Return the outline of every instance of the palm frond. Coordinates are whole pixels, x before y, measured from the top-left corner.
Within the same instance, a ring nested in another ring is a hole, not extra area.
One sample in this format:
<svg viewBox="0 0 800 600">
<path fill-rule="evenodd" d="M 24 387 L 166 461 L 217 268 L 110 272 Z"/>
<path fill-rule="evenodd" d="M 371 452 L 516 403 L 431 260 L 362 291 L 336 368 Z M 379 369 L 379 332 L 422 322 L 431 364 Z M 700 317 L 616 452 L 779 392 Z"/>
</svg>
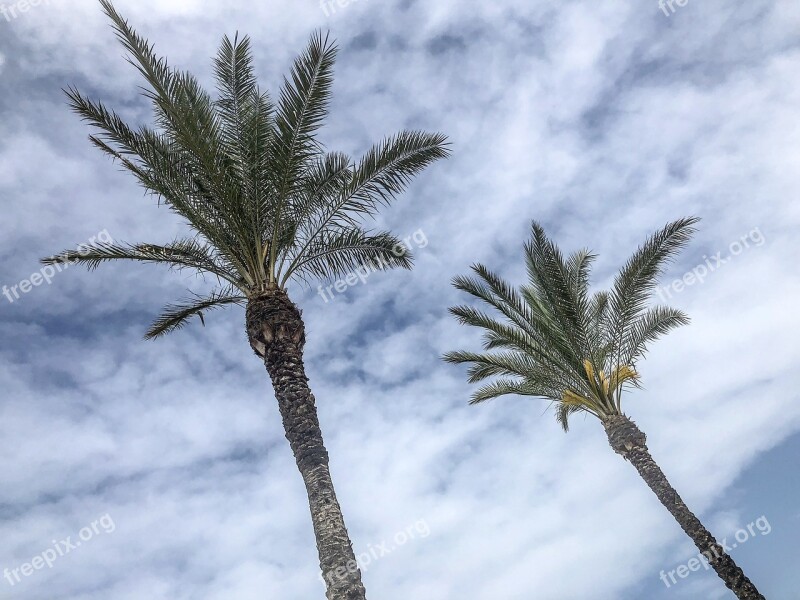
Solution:
<svg viewBox="0 0 800 600">
<path fill-rule="evenodd" d="M 305 248 L 305 255 L 292 262 L 291 270 L 287 270 L 280 282 L 282 287 L 293 276 L 305 279 L 312 277 L 319 279 L 330 279 L 364 270 L 364 275 L 377 270 L 386 270 L 394 268 L 410 269 L 413 264 L 413 256 L 400 239 L 389 232 L 372 233 L 357 227 L 353 227 L 321 236 L 310 246 Z"/>
<path fill-rule="evenodd" d="M 444 355 L 444 360 L 454 364 L 462 364 L 467 363 L 471 364 L 469 375 L 469 382 L 474 383 L 498 375 L 525 378 L 536 371 L 536 365 L 534 360 L 519 352 L 498 352 L 481 354 L 466 352 L 451 352 Z"/>
<path fill-rule="evenodd" d="M 270 279 L 263 258 L 273 226 L 270 220 L 270 206 L 275 194 L 275 181 L 271 169 L 272 146 L 275 138 L 274 121 L 274 107 L 268 93 L 260 92 L 255 79 L 250 40 L 246 35 L 240 42 L 238 35 L 233 39 L 224 37 L 214 62 L 215 75 L 219 96 L 213 105 L 222 124 L 221 141 L 226 153 L 232 158 L 232 166 L 240 183 L 241 191 L 240 211 L 242 215 L 242 229 L 250 232 L 246 235 L 255 242 L 252 262 L 257 271 L 257 280 L 266 281 Z"/>
<path fill-rule="evenodd" d="M 373 216 L 380 205 L 386 206 L 407 188 L 413 178 L 435 161 L 446 158 L 450 155 L 446 136 L 441 134 L 416 131 L 406 131 L 388 138 L 368 151 L 355 167 L 349 184 L 340 198 L 333 206 L 330 214 L 332 220 L 342 219 L 346 222 Z"/>
<path fill-rule="evenodd" d="M 252 99 L 258 96 L 257 83 L 255 79 L 250 40 L 246 35 L 240 42 L 238 35 L 232 41 L 228 36 L 224 36 L 217 55 L 214 61 L 214 70 L 219 96 L 215 103 L 218 114 L 228 133 L 232 134 L 233 146 L 242 146 L 243 122 L 243 115 L 247 110 L 252 108 Z"/>
<path fill-rule="evenodd" d="M 668 333 L 673 329 L 689 324 L 690 320 L 687 314 L 679 310 L 663 306 L 657 306 L 649 309 L 633 321 L 627 331 L 628 335 L 624 338 L 622 346 L 619 351 L 621 364 L 633 364 L 646 353 L 649 343 Z"/>
<path fill-rule="evenodd" d="M 206 192 L 203 196 L 205 215 L 215 226 L 217 233 L 214 243 L 224 246 L 227 252 L 252 273 L 259 273 L 259 259 L 255 254 L 251 228 L 247 222 L 245 206 L 246 200 L 242 191 L 241 167 L 225 149 L 223 123 L 217 114 L 210 96 L 193 75 L 170 68 L 165 59 L 156 56 L 152 45 L 139 35 L 119 14 L 108 0 L 101 0 L 102 6 L 111 20 L 118 38 L 129 53 L 128 61 L 143 75 L 151 89 L 143 91 L 152 101 L 156 114 L 156 122 L 161 127 L 168 142 L 180 149 L 182 162 L 191 173 L 195 184 Z"/>
<path fill-rule="evenodd" d="M 591 255 L 585 255 L 582 263 L 573 265 L 578 271 L 573 273 L 557 246 L 550 240 L 539 223 L 533 221 L 530 241 L 525 244 L 526 264 L 530 281 L 526 296 L 538 313 L 545 317 L 553 343 L 557 344 L 565 358 L 574 370 L 581 372 L 583 359 L 593 354 L 589 342 L 588 303 L 585 293 L 579 292 L 582 285 L 580 277 L 589 277 L 579 271 L 588 267 L 591 261 Z"/>
<path fill-rule="evenodd" d="M 234 269 L 215 253 L 212 247 L 203 244 L 193 239 L 179 239 L 169 245 L 105 243 L 84 244 L 79 249 L 65 250 L 59 254 L 44 258 L 40 261 L 45 265 L 64 264 L 82 264 L 90 270 L 96 269 L 101 263 L 118 260 L 131 260 L 140 262 L 165 264 L 173 268 L 184 269 L 188 268 L 212 274 L 240 289 L 244 288 L 244 282 L 239 279 Z"/>
<path fill-rule="evenodd" d="M 112 26 L 119 41 L 128 52 L 130 56 L 127 60 L 139 71 L 158 95 L 165 97 L 169 97 L 176 82 L 172 71 L 165 58 L 157 57 L 154 51 L 154 46 L 136 32 L 127 20 L 118 13 L 110 0 L 99 0 L 103 10 L 112 22 Z"/>
<path fill-rule="evenodd" d="M 556 405 L 556 417 L 557 421 L 562 427 L 565 433 L 569 431 L 569 418 L 574 414 L 582 412 L 590 412 L 583 406 L 575 404 L 570 404 L 561 402 Z"/>
<path fill-rule="evenodd" d="M 273 230 L 269 246 L 269 262 L 272 278 L 280 247 L 284 214 L 292 198 L 301 189 L 302 172 L 308 168 L 321 151 L 321 146 L 315 135 L 327 114 L 333 79 L 333 68 L 338 50 L 327 35 L 323 36 L 322 32 L 316 32 L 312 37 L 306 50 L 296 59 L 291 72 L 291 81 L 286 79 L 282 88 L 276 116 L 276 133 L 271 154 L 275 176 L 276 197 L 272 214 Z"/>
<path fill-rule="evenodd" d="M 380 206 L 387 205 L 403 191 L 415 176 L 432 163 L 449 155 L 445 135 L 420 132 L 403 132 L 373 147 L 355 166 L 345 166 L 342 155 L 332 157 L 332 162 L 325 168 L 330 178 L 320 180 L 331 182 L 331 186 L 342 185 L 333 198 L 325 198 L 316 205 L 316 209 L 299 226 L 297 233 L 297 242 L 299 249 L 288 269 L 293 270 L 297 258 L 306 254 L 307 248 L 329 232 L 359 226 L 366 219 L 374 216 Z"/>
<path fill-rule="evenodd" d="M 628 260 L 615 279 L 610 295 L 611 305 L 610 335 L 620 353 L 625 338 L 638 315 L 643 311 L 665 267 L 689 241 L 696 230 L 695 225 L 699 222 L 699 218 L 683 218 L 670 223 L 649 237 Z M 620 362 L 621 357 L 615 361 Z"/>
<path fill-rule="evenodd" d="M 541 392 L 527 380 L 498 379 L 477 389 L 472 395 L 470 402 L 471 405 L 477 404 L 506 395 L 538 396 Z"/>
<path fill-rule="evenodd" d="M 179 303 L 167 305 L 162 313 L 149 328 L 145 335 L 145 339 L 155 339 L 185 326 L 191 317 L 198 316 L 205 325 L 204 312 L 232 304 L 241 304 L 247 300 L 244 296 L 236 294 L 229 288 L 225 290 L 216 291 L 206 297 L 196 296 L 186 301 Z"/>
<path fill-rule="evenodd" d="M 479 263 L 472 268 L 479 278 L 465 277 L 454 277 L 453 285 L 479 299 L 506 317 L 508 324 L 503 324 L 484 313 L 466 305 L 449 309 L 462 323 L 485 329 L 490 333 L 485 349 L 502 346 L 512 346 L 535 357 L 541 368 L 553 373 L 560 373 L 560 379 L 579 389 L 586 384 L 582 375 L 583 369 L 572 348 L 564 340 L 552 315 L 542 311 L 544 304 L 527 297 L 527 290 L 518 293 L 498 276 Z M 565 369 L 564 365 L 572 365 L 572 369 Z"/>
<path fill-rule="evenodd" d="M 531 361 L 526 367 L 529 372 L 537 371 L 540 380 L 557 381 L 560 385 L 553 388 L 564 387 L 585 388 L 585 382 L 572 371 L 565 369 L 563 359 L 552 346 L 533 337 L 525 330 L 513 323 L 506 324 L 494 319 L 484 312 L 469 306 L 450 307 L 450 311 L 463 324 L 485 329 L 484 350 L 509 349 L 529 357 Z M 493 357 L 492 353 L 481 355 L 470 355 L 475 362 L 482 362 L 478 357 Z"/>
<path fill-rule="evenodd" d="M 519 294 L 499 277 L 481 264 L 474 264 L 471 269 L 477 274 L 478 278 L 462 276 L 453 277 L 452 283 L 455 288 L 466 292 L 502 314 L 509 322 L 537 344 L 546 347 L 542 333 L 546 333 L 537 328 L 537 324 L 534 314 L 522 300 Z M 500 333 L 503 327 L 500 323 L 490 318 L 481 312 L 475 311 L 468 307 L 457 307 L 451 310 L 462 322 L 473 326 L 480 327 Z"/>
<path fill-rule="evenodd" d="M 327 115 L 333 80 L 333 68 L 338 50 L 327 34 L 318 31 L 313 34 L 305 51 L 295 60 L 291 73 L 291 80 L 285 78 L 277 108 L 276 125 L 277 133 L 274 145 L 273 160 L 279 180 L 276 186 L 280 198 L 286 198 L 293 192 L 292 186 L 301 181 L 300 173 L 311 159 L 318 154 L 320 147 L 315 135 Z"/>
<path fill-rule="evenodd" d="M 316 158 L 304 173 L 301 183 L 301 188 L 291 205 L 287 207 L 286 218 L 294 224 L 297 233 L 296 241 L 303 243 L 313 238 L 316 231 L 314 217 L 324 212 L 341 194 L 352 177 L 353 161 L 347 154 L 340 152 L 328 152 Z"/>
</svg>

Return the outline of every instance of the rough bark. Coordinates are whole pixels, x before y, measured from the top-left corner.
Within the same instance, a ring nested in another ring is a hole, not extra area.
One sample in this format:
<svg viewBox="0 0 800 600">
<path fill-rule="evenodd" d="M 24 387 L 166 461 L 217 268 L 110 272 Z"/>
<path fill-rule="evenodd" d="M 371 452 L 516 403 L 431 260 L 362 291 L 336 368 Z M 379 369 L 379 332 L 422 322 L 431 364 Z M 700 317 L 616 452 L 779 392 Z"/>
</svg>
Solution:
<svg viewBox="0 0 800 600">
<path fill-rule="evenodd" d="M 745 575 L 726 551 L 688 508 L 651 456 L 647 447 L 645 434 L 626 415 L 608 417 L 603 423 L 612 449 L 633 464 L 646 483 L 694 543 L 729 589 L 741 600 L 765 600 L 755 586 Z"/>
<path fill-rule="evenodd" d="M 305 332 L 301 314 L 283 290 L 273 289 L 249 301 L 246 313 L 248 338 L 253 349 L 264 362 L 272 381 L 286 435 L 306 486 L 323 578 L 326 584 L 328 600 L 365 600 L 366 596 L 359 570 L 331 478 L 328 454 L 324 445 L 313 395 L 310 390 L 304 368 L 303 355 Z"/>
</svg>

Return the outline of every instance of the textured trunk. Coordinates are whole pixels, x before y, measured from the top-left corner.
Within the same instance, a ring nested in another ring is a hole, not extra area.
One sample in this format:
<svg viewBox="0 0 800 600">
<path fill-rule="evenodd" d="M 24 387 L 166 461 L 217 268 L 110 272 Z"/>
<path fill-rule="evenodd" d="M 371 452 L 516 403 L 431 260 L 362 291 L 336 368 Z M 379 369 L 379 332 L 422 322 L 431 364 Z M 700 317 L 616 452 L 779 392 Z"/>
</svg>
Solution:
<svg viewBox="0 0 800 600">
<path fill-rule="evenodd" d="M 247 331 L 250 343 L 257 355 L 263 359 L 273 384 L 287 438 L 306 486 L 322 573 L 327 589 L 326 597 L 330 600 L 362 600 L 366 598 L 361 576 L 335 493 L 329 469 L 327 452 L 324 445 L 313 396 L 309 388 L 303 361 L 303 351 L 305 340 L 304 325 L 299 311 L 283 290 L 271 290 L 249 301 L 247 309 Z"/>
<path fill-rule="evenodd" d="M 614 451 L 632 463 L 646 483 L 694 543 L 729 589 L 741 600 L 764 600 L 764 598 L 724 549 L 689 509 L 667 479 L 648 451 L 645 434 L 627 416 L 615 416 L 605 419 L 604 424 L 609 442 Z"/>
</svg>

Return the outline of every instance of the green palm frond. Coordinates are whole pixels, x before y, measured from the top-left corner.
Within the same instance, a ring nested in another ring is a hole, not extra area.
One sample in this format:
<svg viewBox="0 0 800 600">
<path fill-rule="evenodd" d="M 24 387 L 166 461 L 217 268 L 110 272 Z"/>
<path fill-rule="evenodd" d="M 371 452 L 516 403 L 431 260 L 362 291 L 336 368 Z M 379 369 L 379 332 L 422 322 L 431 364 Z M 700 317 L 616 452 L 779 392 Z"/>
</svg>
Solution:
<svg viewBox="0 0 800 600">
<path fill-rule="evenodd" d="M 195 296 L 189 300 L 176 304 L 167 305 L 162 313 L 150 327 L 145 335 L 145 339 L 155 339 L 185 326 L 191 317 L 198 316 L 204 325 L 204 312 L 232 304 L 242 304 L 247 300 L 244 296 L 235 294 L 230 288 L 224 290 L 214 292 L 207 297 Z"/>
<path fill-rule="evenodd" d="M 279 196 L 288 197 L 293 191 L 292 187 L 302 180 L 301 174 L 308 166 L 307 160 L 317 157 L 321 147 L 315 135 L 327 115 L 333 80 L 333 68 L 338 50 L 328 36 L 318 31 L 313 34 L 305 51 L 295 60 L 291 73 L 291 80 L 285 78 L 277 110 L 276 123 L 277 135 L 275 141 L 273 158 L 275 171 L 282 174 L 277 186 Z"/>
<path fill-rule="evenodd" d="M 644 310 L 664 269 L 687 244 L 696 230 L 694 226 L 699 222 L 698 218 L 685 218 L 670 223 L 649 237 L 645 243 L 631 256 L 617 276 L 610 294 L 611 308 L 610 334 L 616 346 L 618 359 L 623 348 L 625 339 L 639 314 Z"/>
<path fill-rule="evenodd" d="M 331 214 L 334 219 L 342 218 L 346 219 L 353 214 L 372 216 L 381 205 L 386 206 L 407 188 L 413 178 L 434 162 L 448 157 L 450 153 L 447 147 L 446 137 L 441 134 L 416 131 L 404 131 L 395 136 L 389 137 L 369 150 L 354 168 L 352 179 Z"/>
<path fill-rule="evenodd" d="M 308 216 L 297 226 L 295 240 L 298 250 L 294 252 L 287 268 L 287 272 L 293 272 L 319 238 L 331 232 L 359 226 L 365 220 L 374 216 L 380 207 L 387 205 L 403 191 L 415 176 L 435 161 L 445 158 L 450 154 L 445 137 L 440 134 L 430 134 L 422 132 L 403 132 L 374 147 L 355 165 L 345 165 L 343 154 L 331 157 L 324 171 L 326 175 L 317 180 L 328 186 L 328 194 L 317 192 L 313 197 L 318 201 L 304 204 L 304 214 Z"/>
<path fill-rule="evenodd" d="M 526 262 L 530 279 L 530 284 L 539 300 L 539 305 L 547 307 L 551 324 L 556 326 L 557 339 L 562 348 L 570 350 L 570 362 L 574 368 L 580 369 L 581 358 L 592 355 L 587 336 L 587 322 L 588 304 L 585 295 L 581 293 L 581 279 L 585 274 L 580 271 L 587 269 L 591 261 L 591 255 L 573 257 L 573 267 L 576 271 L 572 273 L 560 250 L 548 237 L 540 223 L 533 222 L 531 239 L 525 246 Z"/>
<path fill-rule="evenodd" d="M 434 162 L 449 156 L 445 137 L 440 134 L 432 134 L 421 132 L 405 131 L 371 148 L 357 163 L 349 166 L 344 183 L 333 198 L 319 207 L 314 218 L 310 219 L 304 240 L 312 240 L 321 232 L 330 227 L 356 225 L 375 215 L 381 206 L 386 206 L 404 191 L 413 178 Z"/>
<path fill-rule="evenodd" d="M 304 174 L 302 188 L 289 208 L 291 212 L 286 219 L 295 225 L 295 244 L 300 247 L 315 236 L 310 232 L 318 230 L 314 218 L 335 202 L 352 177 L 353 161 L 347 154 L 340 152 L 328 152 L 317 157 Z"/>
<path fill-rule="evenodd" d="M 557 422 L 560 424 L 565 432 L 569 432 L 569 418 L 574 414 L 584 412 L 590 412 L 578 405 L 560 402 L 555 408 Z"/>
<path fill-rule="evenodd" d="M 298 193 L 302 185 L 302 172 L 308 169 L 322 149 L 315 135 L 327 114 L 333 79 L 333 67 L 338 49 L 329 39 L 327 35 L 318 32 L 313 35 L 305 52 L 296 59 L 291 74 L 292 80 L 284 80 L 276 120 L 276 133 L 272 155 L 274 172 L 278 174 L 275 185 L 277 198 L 273 208 L 273 229 L 269 247 L 269 265 L 275 265 L 278 258 L 284 216 L 292 197 Z"/>
<path fill-rule="evenodd" d="M 542 392 L 529 382 L 524 380 L 498 379 L 477 389 L 472 395 L 470 400 L 470 404 L 478 404 L 505 395 L 539 396 Z"/>
<path fill-rule="evenodd" d="M 475 277 L 455 277 L 452 285 L 478 299 L 501 318 L 470 305 L 455 306 L 449 310 L 461 323 L 484 330 L 484 352 L 455 351 L 444 354 L 444 360 L 454 364 L 467 364 L 469 383 L 496 378 L 474 392 L 471 404 L 510 394 L 541 397 L 554 402 L 558 422 L 568 431 L 570 416 L 581 411 L 602 419 L 622 413 L 621 396 L 626 388 L 641 386 L 634 364 L 643 356 L 649 343 L 689 320 L 685 313 L 666 307 L 645 308 L 666 261 L 688 242 L 697 219 L 681 219 L 651 236 L 626 264 L 618 276 L 611 291 L 590 292 L 590 274 L 595 255 L 587 250 L 581 250 L 565 257 L 538 223 L 533 223 L 530 241 L 524 246 L 529 282 L 517 290 L 481 264 L 472 267 Z"/>
<path fill-rule="evenodd" d="M 487 314 L 469 306 L 457 306 L 451 308 L 450 312 L 458 318 L 461 323 L 485 329 L 487 332 L 484 338 L 484 350 L 512 350 L 530 358 L 532 362 L 527 365 L 529 370 L 535 366 L 541 374 L 547 373 L 548 380 L 557 380 L 565 387 L 574 387 L 581 388 L 585 385 L 580 377 L 576 373 L 563 369 L 563 362 L 562 358 L 551 345 L 539 341 L 517 326 L 512 323 L 503 323 L 492 318 Z M 478 356 L 486 357 L 490 362 L 498 355 L 494 353 L 481 355 L 468 355 L 473 357 Z M 449 362 L 469 362 L 464 360 L 458 361 L 453 360 Z M 451 356 L 464 356 L 458 353 Z"/>
<path fill-rule="evenodd" d="M 624 340 L 623 345 L 620 349 L 621 363 L 626 364 L 635 364 L 637 360 L 643 357 L 646 352 L 649 343 L 668 333 L 673 329 L 689 324 L 690 318 L 683 311 L 663 306 L 656 306 L 644 312 L 641 316 L 637 317 L 628 329 L 628 334 Z"/>
<path fill-rule="evenodd" d="M 328 278 L 363 269 L 411 268 L 411 254 L 393 252 L 400 240 L 389 232 L 370 233 L 363 222 L 405 190 L 412 178 L 431 163 L 450 154 L 444 135 L 405 131 L 376 145 L 358 162 L 339 152 L 326 152 L 317 135 L 328 113 L 337 47 L 327 34 L 315 32 L 281 87 L 277 106 L 256 81 L 251 40 L 245 36 L 224 37 L 213 61 L 216 94 L 213 98 L 192 74 L 173 68 L 117 11 L 109 0 L 100 3 L 126 53 L 126 59 L 145 79 L 143 94 L 153 107 L 152 125 L 130 126 L 116 111 L 70 87 L 65 90 L 71 109 L 92 127 L 91 143 L 133 175 L 143 188 L 190 225 L 194 237 L 167 245 L 96 244 L 79 252 L 66 251 L 43 262 L 79 262 L 92 269 L 105 262 L 122 259 L 158 263 L 205 272 L 249 299 L 275 287 L 285 287 L 291 279 Z M 166 325 L 189 309 L 182 305 L 172 308 Z M 216 289 L 209 298 L 225 304 L 229 295 Z"/>
<path fill-rule="evenodd" d="M 228 36 L 224 36 L 216 58 L 214 60 L 214 70 L 219 96 L 215 103 L 219 117 L 225 126 L 224 131 L 225 135 L 230 137 L 226 140 L 234 151 L 240 152 L 239 157 L 243 163 L 246 153 L 245 134 L 243 117 L 255 109 L 254 99 L 260 96 L 255 77 L 249 37 L 244 37 L 240 42 L 237 35 L 232 42 Z"/>
<path fill-rule="evenodd" d="M 135 31 L 127 20 L 118 13 L 110 0 L 99 0 L 103 10 L 110 20 L 118 40 L 130 55 L 126 60 L 138 70 L 157 94 L 168 97 L 175 82 L 173 74 L 165 59 L 156 56 L 153 45 Z"/>
<path fill-rule="evenodd" d="M 131 260 L 140 262 L 165 264 L 173 268 L 182 269 L 190 268 L 202 273 L 206 272 L 216 276 L 241 289 L 244 288 L 244 282 L 238 280 L 235 272 L 231 266 L 225 264 L 224 259 L 218 255 L 212 247 L 192 239 L 181 239 L 167 245 L 102 243 L 84 244 L 80 249 L 66 250 L 59 254 L 42 259 L 42 264 L 82 264 L 90 270 L 96 269 L 101 263 L 117 260 Z"/>
<path fill-rule="evenodd" d="M 453 286 L 457 289 L 464 291 L 481 300 L 486 304 L 500 312 L 509 321 L 530 336 L 535 338 L 537 333 L 533 323 L 533 315 L 516 292 L 495 274 L 481 264 L 476 264 L 471 267 L 478 277 L 457 276 L 452 281 Z M 482 314 L 474 313 L 465 309 L 462 314 L 453 309 L 450 310 L 466 323 L 475 326 L 483 326 L 489 319 Z M 473 313 L 476 317 L 470 317 Z"/>
<path fill-rule="evenodd" d="M 573 295 L 580 300 L 580 305 L 585 307 L 588 301 L 588 296 L 589 280 L 592 264 L 597 256 L 585 249 L 583 249 L 570 255 L 565 264 L 565 270 L 568 275 L 568 280 L 572 288 Z"/>
<path fill-rule="evenodd" d="M 470 363 L 469 382 L 474 383 L 493 376 L 513 376 L 523 378 L 528 377 L 530 373 L 534 372 L 536 365 L 533 359 L 522 353 L 516 352 L 496 352 L 488 354 L 481 354 L 465 352 L 453 352 L 445 355 L 445 360 L 454 364 Z"/>
<path fill-rule="evenodd" d="M 413 262 L 413 257 L 410 251 L 404 247 L 401 240 L 389 232 L 372 233 L 357 227 L 353 227 L 337 232 L 327 233 L 317 238 L 313 244 L 305 250 L 305 254 L 299 262 L 294 262 L 292 268 L 285 273 L 281 282 L 282 287 L 290 277 L 325 279 L 335 278 L 353 272 L 353 265 L 358 265 L 357 269 L 382 270 L 393 268 L 411 269 Z"/>
</svg>

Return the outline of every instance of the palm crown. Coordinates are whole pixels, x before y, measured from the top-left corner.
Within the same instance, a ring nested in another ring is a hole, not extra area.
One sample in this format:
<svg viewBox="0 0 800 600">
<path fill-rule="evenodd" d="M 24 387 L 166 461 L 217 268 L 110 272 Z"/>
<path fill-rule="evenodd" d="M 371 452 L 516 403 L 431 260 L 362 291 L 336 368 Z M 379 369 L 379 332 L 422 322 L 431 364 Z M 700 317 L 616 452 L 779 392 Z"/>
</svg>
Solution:
<svg viewBox="0 0 800 600">
<path fill-rule="evenodd" d="M 648 301 L 665 266 L 689 240 L 699 219 L 687 218 L 673 222 L 651 236 L 631 257 L 616 277 L 612 289 L 589 294 L 589 280 L 594 254 L 582 249 L 565 258 L 536 221 L 532 226 L 532 236 L 525 249 L 529 283 L 516 290 L 481 264 L 472 266 L 477 277 L 456 277 L 453 286 L 474 296 L 500 313 L 500 320 L 473 306 L 457 306 L 450 309 L 461 323 L 485 329 L 484 353 L 457 351 L 444 355 L 448 363 L 470 363 L 469 378 L 471 383 L 498 377 L 473 393 L 472 404 L 509 394 L 543 397 L 555 402 L 557 419 L 567 431 L 569 415 L 578 412 L 590 413 L 601 419 L 622 414 L 621 398 L 624 387 L 640 385 L 635 363 L 646 353 L 648 344 L 674 328 L 689 323 L 684 312 L 663 306 L 648 307 Z"/>
<path fill-rule="evenodd" d="M 128 60 L 144 76 L 155 115 L 155 127 L 130 127 L 113 111 L 70 88 L 67 92 L 72 109 L 100 132 L 89 140 L 135 175 L 143 187 L 188 222 L 195 235 L 164 245 L 103 243 L 43 259 L 45 263 L 81 262 L 93 269 L 103 262 L 118 259 L 160 263 L 210 274 L 221 284 L 208 296 L 169 306 L 145 335 L 153 338 L 180 327 L 192 316 L 212 308 L 245 301 L 269 289 L 283 288 L 290 279 L 326 278 L 341 275 L 366 262 L 384 268 L 412 266 L 410 253 L 396 251 L 401 241 L 389 232 L 372 232 L 363 223 L 403 191 L 413 176 L 434 161 L 449 155 L 445 136 L 406 130 L 375 145 L 357 162 L 340 152 L 327 152 L 315 136 L 327 115 L 337 46 L 319 32 L 313 35 L 306 50 L 295 60 L 290 79 L 285 79 L 276 106 L 255 81 L 249 38 L 224 38 L 213 64 L 218 94 L 214 101 L 191 74 L 176 70 L 154 54 L 153 46 L 137 34 L 107 0 L 100 1 L 128 55 Z"/>
</svg>

